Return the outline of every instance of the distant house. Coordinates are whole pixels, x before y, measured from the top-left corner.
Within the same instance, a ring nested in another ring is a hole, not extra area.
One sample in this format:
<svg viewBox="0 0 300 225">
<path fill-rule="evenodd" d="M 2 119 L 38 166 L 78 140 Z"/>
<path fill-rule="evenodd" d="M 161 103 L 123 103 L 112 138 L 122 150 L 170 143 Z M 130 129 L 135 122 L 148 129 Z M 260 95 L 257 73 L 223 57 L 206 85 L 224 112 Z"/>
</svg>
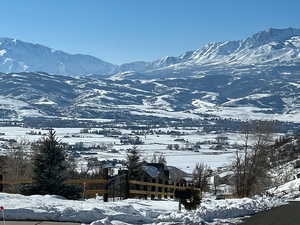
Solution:
<svg viewBox="0 0 300 225">
<path fill-rule="evenodd" d="M 134 145 L 138 145 L 143 144 L 143 142 L 140 138 L 139 136 L 132 137 L 127 135 L 123 135 L 125 136 L 120 137 L 120 143 L 124 145 L 130 145 L 128 144 Z"/>
<path fill-rule="evenodd" d="M 231 196 L 233 195 L 235 190 L 234 185 L 234 178 L 235 180 L 234 173 L 231 171 L 225 171 L 213 177 L 213 182 L 216 196 L 217 195 Z"/>
<path fill-rule="evenodd" d="M 231 185 L 223 184 L 221 184 L 217 186 L 216 189 L 216 194 L 219 195 L 221 194 L 226 196 L 231 195 L 233 195 L 234 191 L 234 187 Z"/>
</svg>

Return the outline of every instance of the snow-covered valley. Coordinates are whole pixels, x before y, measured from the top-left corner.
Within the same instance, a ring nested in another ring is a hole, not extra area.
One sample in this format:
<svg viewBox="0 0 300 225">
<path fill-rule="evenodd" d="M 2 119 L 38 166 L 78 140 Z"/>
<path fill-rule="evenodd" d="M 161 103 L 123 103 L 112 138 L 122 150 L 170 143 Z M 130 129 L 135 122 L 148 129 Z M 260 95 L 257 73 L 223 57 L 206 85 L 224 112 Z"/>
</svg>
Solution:
<svg viewBox="0 0 300 225">
<path fill-rule="evenodd" d="M 149 161 L 154 154 L 163 154 L 166 158 L 168 165 L 176 167 L 190 174 L 197 163 L 204 163 L 214 169 L 225 166 L 231 163 L 237 147 L 241 142 L 241 135 L 237 133 L 227 133 L 221 135 L 228 138 L 223 149 L 213 149 L 217 145 L 216 140 L 221 134 L 211 134 L 197 133 L 197 129 L 192 130 L 179 130 L 185 134 L 180 135 L 164 134 L 150 134 L 140 136 L 143 143 L 137 146 L 144 160 Z M 80 133 L 81 128 L 54 128 L 60 141 L 72 145 L 81 143 L 86 147 L 91 147 L 90 151 L 77 151 L 80 156 L 77 161 L 84 164 L 86 158 L 95 157 L 101 160 L 113 160 L 111 159 L 125 160 L 127 154 L 127 150 L 134 146 L 131 144 L 122 144 L 119 137 L 109 137 L 101 135 L 93 134 Z M 34 142 L 44 137 L 43 134 L 47 134 L 47 130 L 18 127 L 0 127 L 0 131 L 3 145 L 0 149 L 0 154 L 6 154 L 8 150 L 3 148 L 7 142 L 2 139 L 8 140 L 12 139 L 21 142 Z M 100 150 L 92 147 L 98 145 L 106 145 L 109 147 L 105 150 Z M 129 130 L 119 129 L 124 136 L 130 134 Z M 178 149 L 168 149 L 168 145 L 178 145 Z M 197 142 L 202 143 L 199 148 L 193 147 Z M 172 129 L 165 129 L 167 131 Z"/>
</svg>

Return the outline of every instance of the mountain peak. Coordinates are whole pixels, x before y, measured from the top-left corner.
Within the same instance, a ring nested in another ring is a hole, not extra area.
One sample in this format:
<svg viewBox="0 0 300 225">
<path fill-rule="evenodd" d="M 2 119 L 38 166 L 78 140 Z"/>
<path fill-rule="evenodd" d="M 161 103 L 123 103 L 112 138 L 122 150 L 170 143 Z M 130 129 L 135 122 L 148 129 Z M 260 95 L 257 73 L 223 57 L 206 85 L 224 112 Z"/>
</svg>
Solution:
<svg viewBox="0 0 300 225">
<path fill-rule="evenodd" d="M 300 36 L 300 29 L 290 28 L 279 29 L 277 28 L 269 28 L 269 29 L 256 33 L 251 37 L 246 39 L 246 41 L 254 47 L 272 42 L 281 42 L 291 38 L 291 37 L 296 36 Z"/>
<path fill-rule="evenodd" d="M 95 57 L 81 54 L 70 54 L 41 45 L 5 37 L 0 37 L 0 71 L 7 73 L 16 72 L 43 71 L 51 74 L 70 75 L 78 75 L 93 74 L 104 75 L 113 73 L 117 68 L 117 66 L 103 61 Z"/>
</svg>

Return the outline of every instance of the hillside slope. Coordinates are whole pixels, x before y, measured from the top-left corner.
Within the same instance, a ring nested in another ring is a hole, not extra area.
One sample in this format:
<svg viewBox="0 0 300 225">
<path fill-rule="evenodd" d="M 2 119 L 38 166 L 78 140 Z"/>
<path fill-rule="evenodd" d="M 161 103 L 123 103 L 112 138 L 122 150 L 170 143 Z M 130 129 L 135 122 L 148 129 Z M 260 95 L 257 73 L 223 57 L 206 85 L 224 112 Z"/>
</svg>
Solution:
<svg viewBox="0 0 300 225">
<path fill-rule="evenodd" d="M 103 61 L 95 57 L 81 54 L 69 54 L 62 51 L 58 51 L 38 44 L 34 44 L 10 38 L 0 38 L 0 71 L 5 73 L 16 72 L 33 72 L 40 71 L 53 74 L 70 75 L 79 75 L 96 74 L 100 75 L 111 74 L 116 70 L 117 66 Z"/>
<path fill-rule="evenodd" d="M 121 80 L 82 78 L 78 78 L 40 73 L 22 73 L 0 74 L 0 118 L 20 118 L 36 116 L 47 116 L 81 118 L 99 118 L 114 119 L 118 118 L 137 119 L 138 117 L 179 118 L 201 119 L 206 115 L 224 118 L 247 119 L 278 119 L 278 120 L 299 122 L 300 108 L 300 89 L 299 72 L 283 76 L 279 71 L 274 71 L 272 75 L 264 73 L 256 74 L 249 76 L 232 76 L 204 75 L 199 77 L 168 79 L 158 79 L 149 81 L 131 80 Z"/>
</svg>

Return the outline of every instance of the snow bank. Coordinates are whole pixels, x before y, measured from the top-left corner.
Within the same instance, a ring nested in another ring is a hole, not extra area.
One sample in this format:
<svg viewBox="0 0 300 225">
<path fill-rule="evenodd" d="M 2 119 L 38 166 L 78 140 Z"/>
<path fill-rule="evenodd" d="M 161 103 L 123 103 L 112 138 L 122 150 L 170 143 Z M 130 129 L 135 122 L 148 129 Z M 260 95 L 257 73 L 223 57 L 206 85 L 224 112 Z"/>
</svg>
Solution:
<svg viewBox="0 0 300 225">
<path fill-rule="evenodd" d="M 293 180 L 286 183 L 278 187 L 270 189 L 268 192 L 273 194 L 278 197 L 284 198 L 287 200 L 291 200 L 297 198 L 300 200 L 299 195 L 300 197 L 300 178 Z"/>
<path fill-rule="evenodd" d="M 48 195 L 42 196 L 40 195 L 26 196 L 15 194 L 0 193 L 0 205 L 5 206 L 5 216 L 7 220 L 38 220 L 61 221 L 70 221 L 75 222 L 90 223 L 94 221 L 105 219 L 109 221 L 120 221 L 124 223 L 135 224 L 146 224 L 151 223 L 161 214 L 176 210 L 178 206 L 178 203 L 174 201 L 156 201 L 131 199 L 122 201 L 105 203 L 100 199 L 90 199 L 83 201 L 66 200 L 58 196 L 52 196 Z"/>
<path fill-rule="evenodd" d="M 282 203 L 280 199 L 272 198 L 261 197 L 257 197 L 252 199 L 248 198 L 237 199 L 215 200 L 207 200 L 203 201 L 200 208 L 195 211 L 190 212 L 186 211 L 181 213 L 173 212 L 168 215 L 163 215 L 158 217 L 158 221 L 165 222 L 181 222 L 184 224 L 201 224 L 205 222 L 212 222 L 216 220 L 223 219 L 227 219 L 241 217 L 251 215 L 261 211 L 267 210 L 273 207 L 281 205 Z"/>
<path fill-rule="evenodd" d="M 252 199 L 247 198 L 239 199 L 215 200 L 207 200 L 203 201 L 200 208 L 194 211 L 187 211 L 183 210 L 181 213 L 177 211 L 178 202 L 171 200 L 164 200 L 156 201 L 131 199 L 122 201 L 105 203 L 100 199 L 92 199 L 81 201 L 67 200 L 60 197 L 47 195 L 43 196 L 38 195 L 28 196 L 13 194 L 0 193 L 0 204 L 6 208 L 5 213 L 6 220 L 38 220 L 61 221 L 66 221 L 86 223 L 91 225 L 140 224 L 172 224 L 176 223 L 183 224 L 208 224 L 219 219 L 227 219 L 249 215 L 280 205 L 281 201 L 277 199 L 259 197 Z"/>
</svg>

